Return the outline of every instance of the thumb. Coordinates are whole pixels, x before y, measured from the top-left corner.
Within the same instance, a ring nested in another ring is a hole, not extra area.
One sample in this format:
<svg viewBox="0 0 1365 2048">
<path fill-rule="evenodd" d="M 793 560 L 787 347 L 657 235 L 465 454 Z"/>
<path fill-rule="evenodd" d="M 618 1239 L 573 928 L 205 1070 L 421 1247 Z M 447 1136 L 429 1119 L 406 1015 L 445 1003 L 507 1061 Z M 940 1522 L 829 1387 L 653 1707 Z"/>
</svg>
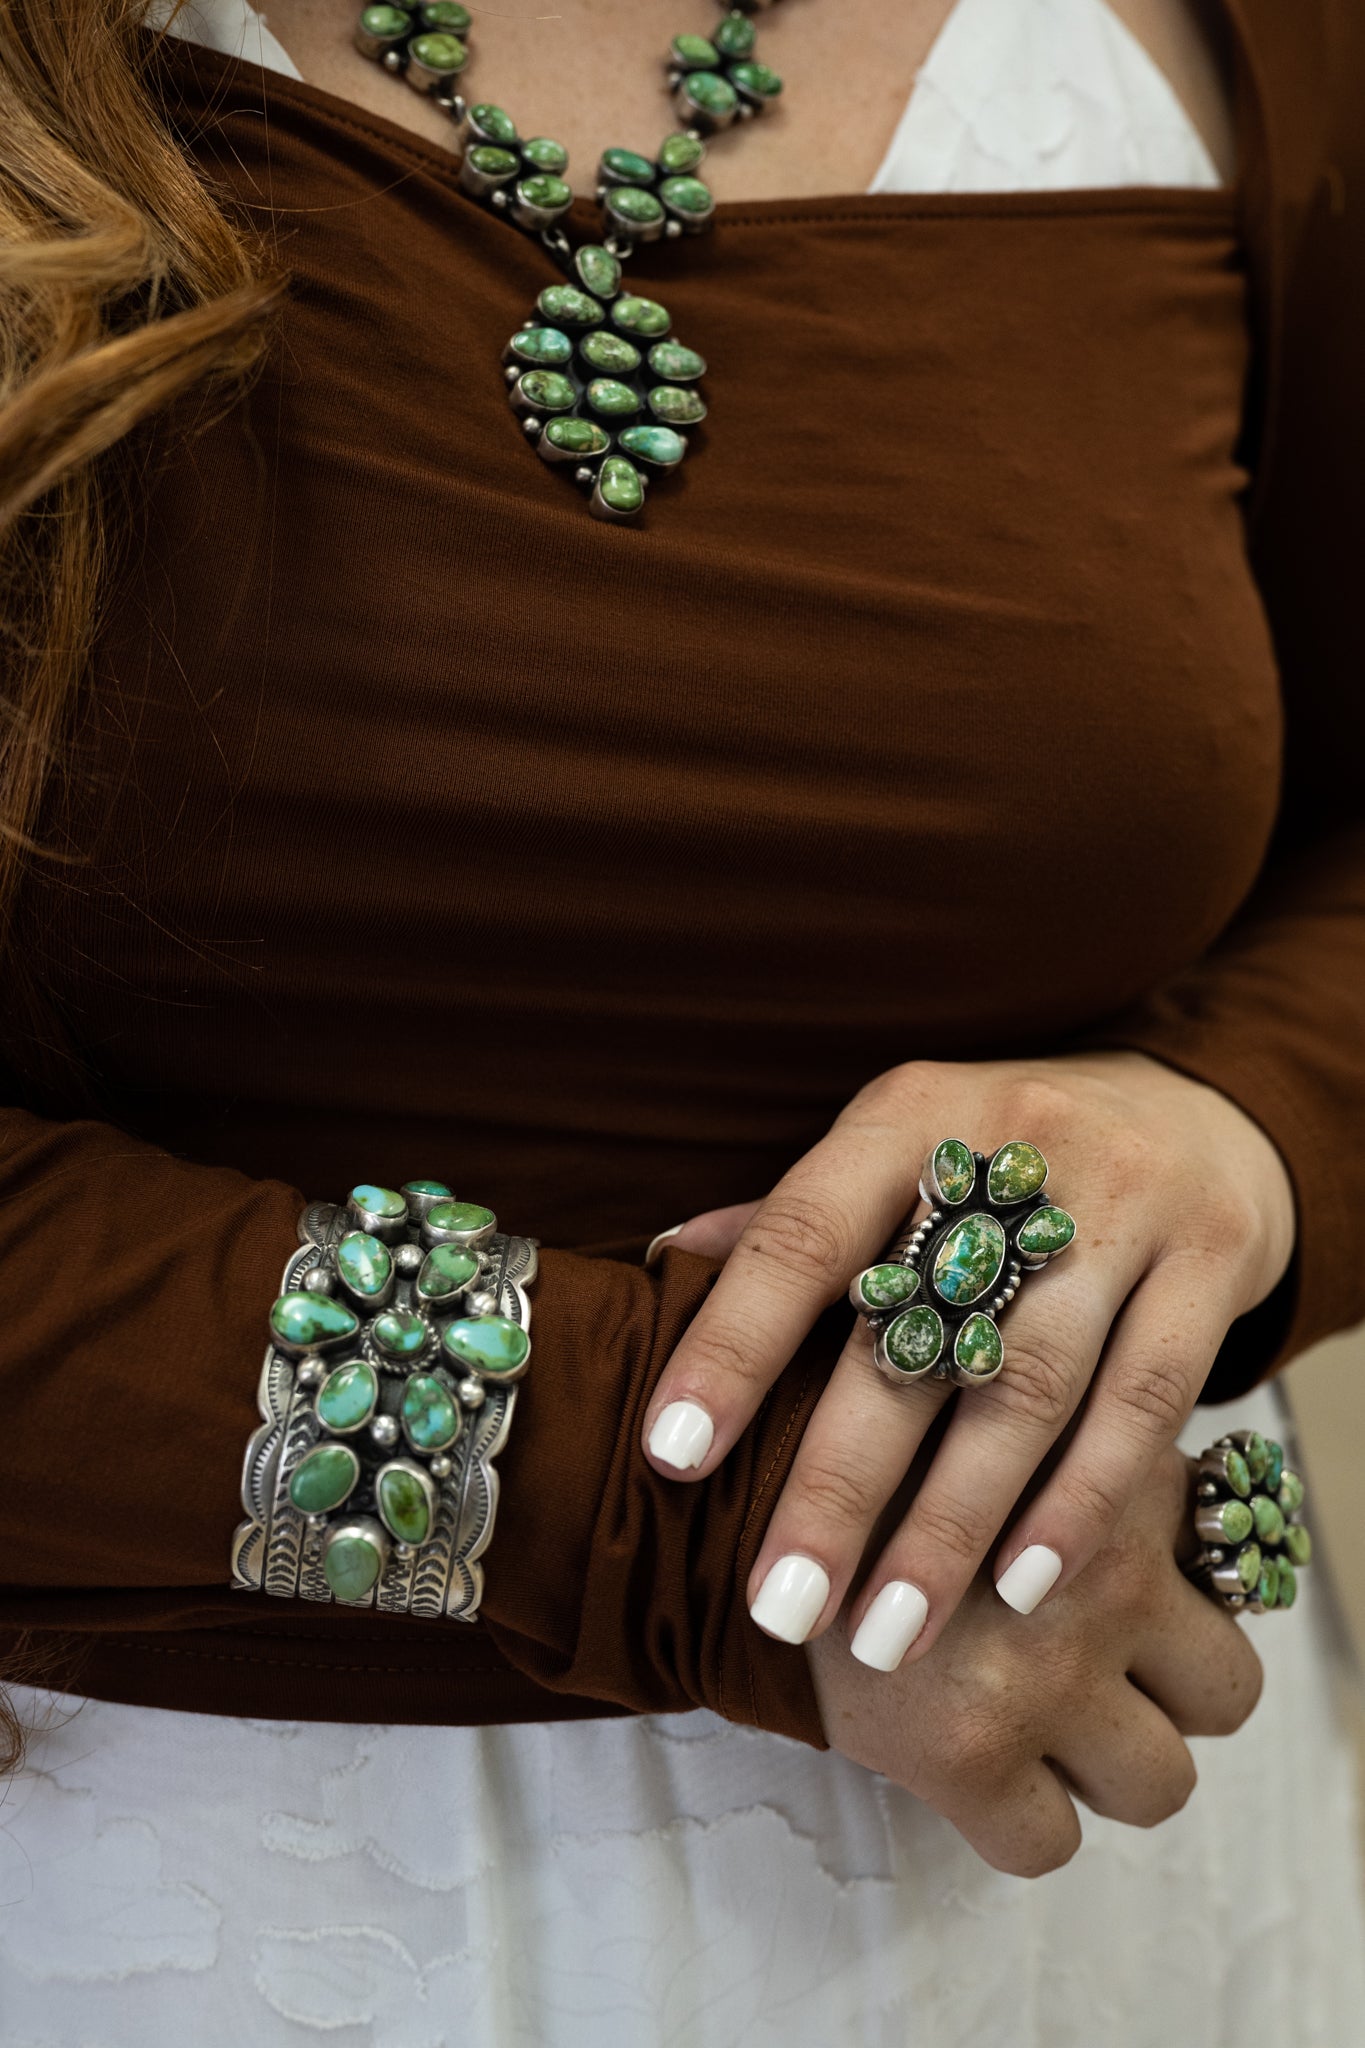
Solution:
<svg viewBox="0 0 1365 2048">
<path fill-rule="evenodd" d="M 670 1246 L 705 1256 L 728 1258 L 748 1222 L 762 1204 L 758 1201 L 752 1201 L 698 1214 L 682 1224 L 660 1233 L 650 1243 L 645 1256 L 646 1266 L 655 1264 L 665 1248 Z"/>
</svg>

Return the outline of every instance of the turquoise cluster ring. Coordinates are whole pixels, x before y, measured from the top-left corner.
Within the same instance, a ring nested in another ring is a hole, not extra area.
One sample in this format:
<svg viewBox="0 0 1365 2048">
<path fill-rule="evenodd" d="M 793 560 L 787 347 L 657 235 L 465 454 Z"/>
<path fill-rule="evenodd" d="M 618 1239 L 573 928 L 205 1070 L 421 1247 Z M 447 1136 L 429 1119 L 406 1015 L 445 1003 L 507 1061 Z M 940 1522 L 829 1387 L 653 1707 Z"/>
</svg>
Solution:
<svg viewBox="0 0 1365 2048">
<path fill-rule="evenodd" d="M 361 1182 L 343 1204 L 311 1203 L 299 1221 L 299 1239 L 268 1315 L 269 1342 L 257 1390 L 261 1423 L 248 1442 L 242 1480 L 244 1519 L 233 1534 L 232 1584 L 244 1590 L 471 1621 L 478 1612 L 499 1493 L 494 1459 L 508 1438 L 517 1392 L 531 1359 L 529 1290 L 537 1274 L 537 1243 L 500 1233 L 494 1211 L 456 1198 L 444 1183 L 424 1178 L 395 1189 Z"/>
<path fill-rule="evenodd" d="M 875 1334 L 874 1363 L 895 1384 L 936 1376 L 962 1386 L 980 1386 L 997 1377 L 1004 1367 L 1004 1348 L 997 1319 L 1017 1294 L 1026 1274 L 1040 1269 L 1067 1249 L 1077 1236 L 1074 1217 L 1043 1197 L 1049 1168 L 1039 1147 L 1019 1138 L 1000 1145 L 990 1157 L 950 1137 L 936 1144 L 925 1160 L 919 1187 L 929 1215 L 899 1238 L 882 1260 L 859 1273 L 849 1287 L 850 1301 Z"/>
<path fill-rule="evenodd" d="M 1186 1568 L 1188 1577 L 1234 1612 L 1264 1613 L 1293 1607 L 1297 1594 L 1297 1573 L 1311 1563 L 1312 1536 L 1300 1518 L 1306 1496 L 1303 1478 L 1286 1464 L 1283 1446 L 1255 1431 L 1232 1431 L 1204 1451 L 1196 1468 L 1195 1532 L 1203 1548 Z"/>
</svg>

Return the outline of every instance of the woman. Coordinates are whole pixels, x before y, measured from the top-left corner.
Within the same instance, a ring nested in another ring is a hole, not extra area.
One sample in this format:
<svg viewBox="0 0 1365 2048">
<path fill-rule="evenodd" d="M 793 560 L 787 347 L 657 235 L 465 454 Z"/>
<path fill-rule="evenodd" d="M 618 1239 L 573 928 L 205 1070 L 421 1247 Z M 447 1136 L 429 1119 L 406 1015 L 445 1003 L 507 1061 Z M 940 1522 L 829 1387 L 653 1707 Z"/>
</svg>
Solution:
<svg viewBox="0 0 1365 2048">
<path fill-rule="evenodd" d="M 16 614 L 11 840 L 47 848 L 11 880 L 15 1110 L 7 1120 L 7 1671 L 38 1654 L 82 1710 L 42 1738 L 16 1795 L 4 1993 L 16 2038 L 155 2038 L 178 2021 L 261 2042 L 350 2027 L 358 2040 L 1048 2040 L 1219 2038 L 1277 2022 L 1337 2043 L 1359 2025 L 1358 1922 L 1346 1769 L 1314 1603 L 1283 1623 L 1264 1702 L 1246 1633 L 1181 1574 L 1192 1550 L 1186 1469 L 1170 1445 L 1205 1385 L 1255 1428 L 1273 1413 L 1252 1382 L 1365 1309 L 1351 1230 L 1365 1098 L 1360 1019 L 1365 901 L 1351 745 L 1354 301 L 1361 270 L 1346 148 L 1365 49 L 1345 11 L 1133 9 L 1035 9 L 1019 51 L 998 8 L 842 9 L 837 43 L 803 4 L 761 18 L 791 101 L 707 155 L 719 232 L 640 244 L 629 277 L 709 359 L 714 422 L 631 524 L 593 471 L 590 520 L 511 353 L 511 408 L 497 361 L 556 275 L 548 249 L 462 180 L 447 114 L 359 56 L 329 8 L 276 4 L 248 62 L 243 10 L 197 8 L 199 41 L 158 36 L 139 8 L 8 4 L 3 47 L 15 391 L 3 419 Z M 535 1360 L 498 1465 L 502 1489 L 473 1625 L 227 1586 L 260 1347 L 302 1202 L 436 1171 L 546 1246 L 535 1292 Z M 839 1299 L 911 1210 L 924 1153 L 951 1132 L 984 1149 L 1034 1139 L 1079 1224 L 1075 1248 L 1008 1308 L 1000 1376 L 958 1397 L 881 1379 Z M 475 22 L 479 84 L 587 163 L 656 117 L 636 10 L 612 3 L 563 23 Z M 90 549 L 130 523 L 88 651 Z M 1190 1737 L 1232 1732 L 1192 1804 Z M 206 373 L 248 361 L 255 378 L 204 399 Z M 598 233 L 583 197 L 565 217 L 570 251 Z M 1196 1451 L 1234 1418 L 1194 1420 Z M 1220 100 L 1219 28 L 1237 88 Z"/>
</svg>

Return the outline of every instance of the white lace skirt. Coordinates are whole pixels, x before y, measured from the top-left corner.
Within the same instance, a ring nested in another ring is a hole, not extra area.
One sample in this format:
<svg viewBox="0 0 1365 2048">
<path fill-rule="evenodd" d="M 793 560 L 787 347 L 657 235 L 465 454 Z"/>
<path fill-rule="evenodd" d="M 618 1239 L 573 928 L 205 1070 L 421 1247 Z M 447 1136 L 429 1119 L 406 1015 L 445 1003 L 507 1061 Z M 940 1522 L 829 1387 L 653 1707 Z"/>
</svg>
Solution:
<svg viewBox="0 0 1365 2048">
<path fill-rule="evenodd" d="M 1293 1613 L 1247 1622 L 1268 1669 L 1262 1702 L 1237 1737 L 1195 1742 L 1201 1785 L 1182 1814 L 1148 1834 L 1082 1814 L 1086 1841 L 1069 1867 L 1032 1883 L 992 1873 L 947 1825 L 898 1788 L 836 1755 L 698 1715 L 477 1729 L 242 1721 L 23 1694 L 20 1706 L 53 1716 L 0 1810 L 0 2039 L 7 2048 L 305 2048 L 875 2048 L 1363 2048 L 1365 1966 L 1351 1749 L 1339 1715 L 1346 1664 L 1322 1572 L 1309 1572 Z M 1186 1446 L 1198 1449 L 1230 1424 L 1226 1408 L 1195 1415 Z M 1238 1403 L 1235 1422 L 1277 1431 L 1271 1395 Z"/>
</svg>

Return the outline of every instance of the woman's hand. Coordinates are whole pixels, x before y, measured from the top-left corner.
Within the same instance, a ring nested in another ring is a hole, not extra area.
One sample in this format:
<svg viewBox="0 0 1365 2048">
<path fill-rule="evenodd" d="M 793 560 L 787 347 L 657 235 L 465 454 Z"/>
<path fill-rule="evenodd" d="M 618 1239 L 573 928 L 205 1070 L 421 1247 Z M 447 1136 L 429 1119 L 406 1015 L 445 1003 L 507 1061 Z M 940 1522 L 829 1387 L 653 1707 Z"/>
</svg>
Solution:
<svg viewBox="0 0 1365 2048">
<path fill-rule="evenodd" d="M 891 1679 L 876 1678 L 850 1656 L 843 1621 L 807 1648 L 827 1739 L 851 1759 L 891 1777 L 951 1821 L 987 1862 L 1014 1875 L 1038 1876 L 1068 1861 L 1081 1841 L 1075 1797 L 1103 1816 L 1151 1827 L 1183 1807 L 1197 1776 L 1184 1736 L 1230 1734 L 1243 1724 L 1259 1697 L 1262 1667 L 1248 1639 L 1228 1612 L 1184 1578 L 1176 1557 L 1193 1549 L 1189 1498 L 1191 1461 L 1168 1449 L 1149 1466 L 1116 1531 L 1080 1575 L 1029 1626 L 996 1600 L 984 1576 L 972 1582 L 933 1659 L 905 1667 Z"/>
<path fill-rule="evenodd" d="M 1004 1373 L 962 1396 L 918 1493 L 872 1569 L 852 1609 L 854 1631 L 884 1593 L 857 1654 L 889 1670 L 912 1642 L 918 1657 L 935 1642 L 1046 1456 L 1091 1389 L 1075 1438 L 1007 1536 L 996 1560 L 1005 1596 L 1023 1613 L 1078 1574 L 1110 1535 L 1135 1488 L 1187 1419 L 1230 1322 L 1263 1299 L 1286 1269 L 1294 1242 L 1293 1192 L 1281 1157 L 1259 1126 L 1220 1093 L 1138 1053 L 1116 1052 L 1032 1062 L 906 1065 L 873 1080 L 761 1204 L 695 1219 L 671 1238 L 680 1249 L 730 1253 L 724 1270 L 662 1375 L 645 1422 L 646 1452 L 662 1474 L 703 1479 L 721 1462 L 819 1314 L 881 1253 L 916 1200 L 919 1170 L 930 1147 L 949 1134 L 988 1154 L 1009 1138 L 1035 1141 L 1050 1162 L 1049 1192 L 1078 1218 L 1077 1240 L 1061 1262 L 1032 1277 L 1003 1321 Z M 872 1366 L 872 1336 L 859 1320 L 812 1417 L 747 1585 L 751 1610 L 772 1575 L 754 1620 L 788 1642 L 818 1636 L 836 1616 L 871 1533 L 952 1388 L 940 1380 L 893 1386 Z"/>
</svg>

